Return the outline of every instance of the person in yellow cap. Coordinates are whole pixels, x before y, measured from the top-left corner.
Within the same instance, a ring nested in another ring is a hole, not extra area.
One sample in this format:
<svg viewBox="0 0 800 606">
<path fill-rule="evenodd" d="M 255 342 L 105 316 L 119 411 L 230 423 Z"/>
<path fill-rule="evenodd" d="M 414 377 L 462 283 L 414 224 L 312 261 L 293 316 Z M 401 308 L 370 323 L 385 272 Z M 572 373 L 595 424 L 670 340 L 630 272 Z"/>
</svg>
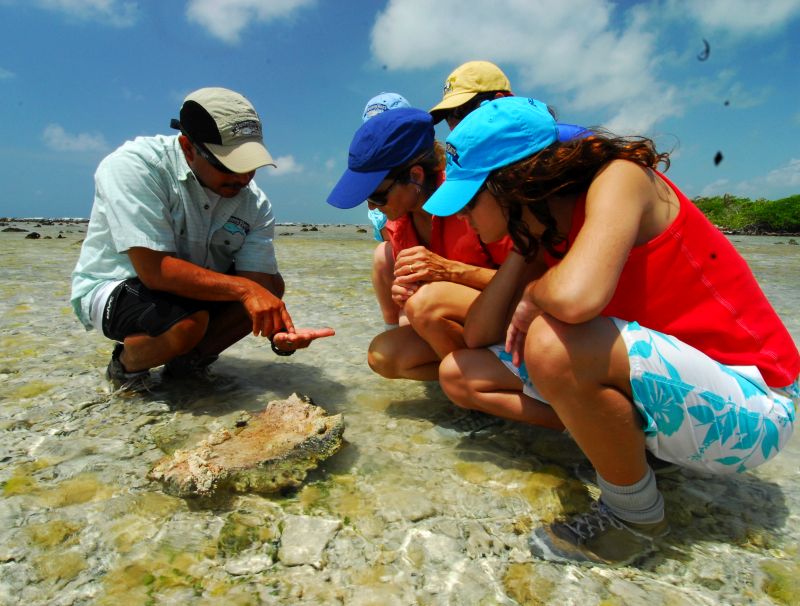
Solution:
<svg viewBox="0 0 800 606">
<path fill-rule="evenodd" d="M 170 124 L 180 135 L 143 137 L 127 142 L 103 160 L 95 173 L 96 191 L 88 229 L 72 279 L 71 304 L 86 329 L 95 328 L 116 342 L 105 376 L 117 387 L 141 386 L 150 369 L 165 364 L 164 375 L 179 378 L 208 378 L 208 367 L 221 352 L 251 332 L 269 338 L 277 355 L 289 355 L 317 338 L 334 334 L 332 329 L 296 329 L 282 299 L 285 284 L 279 272 L 273 245 L 275 220 L 269 200 L 253 180 L 257 168 L 275 163 L 263 143 L 261 120 L 250 102 L 243 95 L 227 89 L 210 87 L 191 92 L 183 102 L 179 118 Z"/>
<path fill-rule="evenodd" d="M 467 62 L 459 66 L 448 75 L 443 88 L 443 97 L 440 103 L 429 110 L 436 124 L 445 119 L 451 131 L 469 114 L 485 102 L 500 98 L 514 95 L 508 77 L 498 66 L 488 61 L 478 60 Z M 592 133 L 582 126 L 558 121 L 557 125 L 559 141 L 566 141 L 587 136 Z M 555 118 L 557 117 L 554 109 L 547 105 L 548 112 Z"/>
<path fill-rule="evenodd" d="M 452 131 L 460 121 L 484 101 L 513 95 L 510 82 L 505 73 L 497 65 L 488 61 L 478 60 L 467 62 L 459 66 L 448 75 L 443 88 L 443 98 L 438 104 L 429 110 L 436 124 L 444 119 Z"/>
</svg>

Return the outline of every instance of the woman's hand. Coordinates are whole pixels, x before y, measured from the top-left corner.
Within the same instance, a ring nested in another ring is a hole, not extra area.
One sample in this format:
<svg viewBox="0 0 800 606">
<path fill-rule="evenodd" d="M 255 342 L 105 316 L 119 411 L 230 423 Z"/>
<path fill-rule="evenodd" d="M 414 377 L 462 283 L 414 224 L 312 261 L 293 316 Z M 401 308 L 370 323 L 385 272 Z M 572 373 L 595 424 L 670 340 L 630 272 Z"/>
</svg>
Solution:
<svg viewBox="0 0 800 606">
<path fill-rule="evenodd" d="M 417 291 L 421 284 L 417 283 L 411 283 L 399 284 L 396 279 L 391 288 L 391 296 L 396 305 L 402 309 L 409 298 Z"/>
<path fill-rule="evenodd" d="M 400 251 L 395 260 L 395 284 L 408 285 L 417 282 L 452 281 L 451 263 L 452 262 L 432 252 L 423 246 L 417 246 Z"/>
<path fill-rule="evenodd" d="M 524 351 L 525 341 L 530 325 L 534 319 L 542 313 L 541 309 L 533 303 L 528 293 L 533 286 L 534 282 L 525 290 L 514 312 L 507 330 L 506 336 L 505 351 L 512 354 L 512 362 L 515 366 L 519 366 L 524 359 Z"/>
</svg>

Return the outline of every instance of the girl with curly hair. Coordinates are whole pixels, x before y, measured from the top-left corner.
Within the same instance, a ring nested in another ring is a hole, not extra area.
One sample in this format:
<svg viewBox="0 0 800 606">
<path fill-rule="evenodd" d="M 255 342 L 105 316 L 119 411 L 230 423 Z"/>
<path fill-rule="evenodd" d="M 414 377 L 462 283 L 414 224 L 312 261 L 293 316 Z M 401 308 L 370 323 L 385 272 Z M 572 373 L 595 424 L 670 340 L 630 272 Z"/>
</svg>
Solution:
<svg viewBox="0 0 800 606">
<path fill-rule="evenodd" d="M 657 168 L 669 160 L 646 138 L 618 138 L 594 128 L 590 137 L 559 143 L 554 120 L 542 102 L 511 96 L 486 103 L 466 117 L 448 138 L 446 180 L 422 208 L 438 216 L 460 215 L 468 219 L 486 243 L 510 234 L 515 248 L 469 310 L 463 335 L 469 349 L 452 352 L 440 365 L 440 381 L 447 395 L 460 406 L 569 432 L 594 467 L 601 496 L 589 512 L 533 531 L 529 541 L 534 554 L 547 559 L 612 564 L 632 562 L 653 548 L 655 539 L 667 531 L 663 500 L 645 453 L 678 465 L 713 473 L 743 472 L 760 465 L 778 453 L 791 436 L 796 412 L 800 358 L 796 345 L 735 248 Z"/>
</svg>

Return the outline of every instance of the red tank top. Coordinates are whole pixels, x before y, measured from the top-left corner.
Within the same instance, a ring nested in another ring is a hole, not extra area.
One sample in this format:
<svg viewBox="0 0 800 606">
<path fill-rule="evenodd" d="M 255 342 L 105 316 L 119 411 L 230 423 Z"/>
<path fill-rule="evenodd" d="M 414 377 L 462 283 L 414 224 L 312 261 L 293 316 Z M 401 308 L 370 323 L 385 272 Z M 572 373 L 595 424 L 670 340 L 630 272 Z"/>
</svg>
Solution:
<svg viewBox="0 0 800 606">
<path fill-rule="evenodd" d="M 800 373 L 800 356 L 792 338 L 764 294 L 747 264 L 728 240 L 671 181 L 658 173 L 676 194 L 680 202 L 680 211 L 672 224 L 656 238 L 631 250 L 612 299 L 600 315 L 637 322 L 641 325 L 673 336 L 703 352 L 713 359 L 727 365 L 757 366 L 768 386 L 781 388 L 791 384 Z M 577 202 L 568 241 L 570 246 L 585 221 L 585 194 Z M 548 255 L 550 265 L 556 262 Z"/>
</svg>

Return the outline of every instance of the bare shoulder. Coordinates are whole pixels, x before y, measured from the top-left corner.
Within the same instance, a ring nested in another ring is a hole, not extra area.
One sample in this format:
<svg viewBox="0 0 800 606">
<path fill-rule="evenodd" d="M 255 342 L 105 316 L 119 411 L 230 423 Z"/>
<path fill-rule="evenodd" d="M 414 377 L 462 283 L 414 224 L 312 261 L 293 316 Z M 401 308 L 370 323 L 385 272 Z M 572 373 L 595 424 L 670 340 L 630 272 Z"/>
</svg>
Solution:
<svg viewBox="0 0 800 606">
<path fill-rule="evenodd" d="M 622 213 L 627 214 L 629 219 L 636 219 L 638 224 L 635 244 L 639 245 L 652 239 L 664 231 L 679 213 L 680 203 L 676 195 L 664 180 L 660 178 L 654 170 L 627 160 L 614 160 L 606 165 L 598 174 L 592 183 L 587 196 L 587 213 L 607 213 L 618 220 Z"/>
<path fill-rule="evenodd" d="M 629 160 L 615 159 L 606 164 L 597 174 L 592 182 L 592 186 L 598 185 L 604 187 L 623 188 L 649 190 L 653 191 L 660 186 L 662 182 L 652 170 Z"/>
</svg>

